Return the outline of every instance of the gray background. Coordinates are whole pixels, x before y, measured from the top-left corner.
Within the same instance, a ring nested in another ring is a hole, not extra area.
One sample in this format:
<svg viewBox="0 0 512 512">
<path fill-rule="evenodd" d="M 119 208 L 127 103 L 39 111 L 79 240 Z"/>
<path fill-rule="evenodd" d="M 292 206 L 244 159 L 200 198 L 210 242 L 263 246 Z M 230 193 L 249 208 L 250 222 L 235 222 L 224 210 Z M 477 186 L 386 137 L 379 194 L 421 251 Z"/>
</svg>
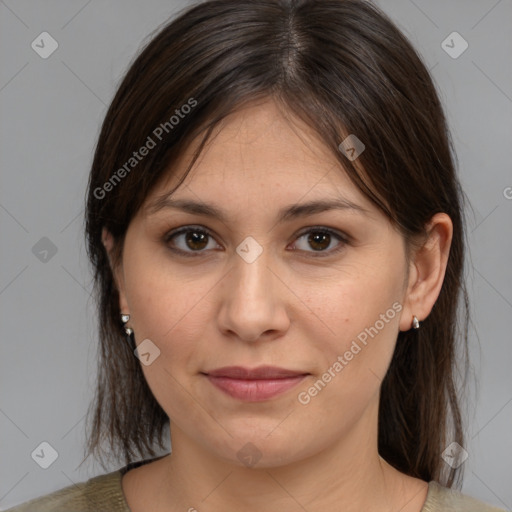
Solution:
<svg viewBox="0 0 512 512">
<path fill-rule="evenodd" d="M 84 0 L 20 1 L 0 0 L 0 141 L 1 186 L 0 191 L 1 255 L 0 292 L 2 355 L 0 362 L 1 389 L 0 406 L 0 507 L 5 508 L 104 472 L 91 461 L 81 466 L 84 419 L 95 381 L 95 321 L 90 276 L 82 235 L 83 199 L 95 141 L 107 106 L 124 71 L 148 35 L 187 2 L 152 0 L 143 2 Z M 459 159 L 461 179 L 473 207 L 468 226 L 471 256 L 467 261 L 474 327 L 470 334 L 472 364 L 479 383 L 471 381 L 468 394 L 467 433 L 464 492 L 510 510 L 512 506 L 512 342 L 510 332 L 512 308 L 511 234 L 512 204 L 512 108 L 512 0 L 452 1 L 382 0 L 377 3 L 388 12 L 422 54 L 437 83 L 447 113 Z M 41 469 L 30 456 L 43 440 L 49 442 L 60 455 L 48 469 Z M 42 31 L 48 31 L 60 46 L 48 59 L 42 59 L 30 46 Z M 455 60 L 446 53 L 440 44 L 455 30 L 470 44 L 467 50 Z M 45 255 L 32 248 L 46 236 L 58 251 Z"/>
</svg>

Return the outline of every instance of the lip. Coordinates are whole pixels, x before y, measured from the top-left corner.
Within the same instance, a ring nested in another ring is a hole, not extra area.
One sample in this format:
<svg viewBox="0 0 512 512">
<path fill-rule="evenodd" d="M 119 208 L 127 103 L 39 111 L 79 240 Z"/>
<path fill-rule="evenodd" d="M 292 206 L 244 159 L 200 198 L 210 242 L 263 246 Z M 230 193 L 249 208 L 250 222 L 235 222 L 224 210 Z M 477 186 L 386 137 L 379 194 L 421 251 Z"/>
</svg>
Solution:
<svg viewBox="0 0 512 512">
<path fill-rule="evenodd" d="M 302 381 L 310 373 L 269 366 L 262 366 L 257 368 L 251 369 L 239 366 L 230 366 L 204 372 L 210 383 L 220 390 L 234 398 L 250 402 L 264 401 L 281 394 L 294 387 Z"/>
</svg>

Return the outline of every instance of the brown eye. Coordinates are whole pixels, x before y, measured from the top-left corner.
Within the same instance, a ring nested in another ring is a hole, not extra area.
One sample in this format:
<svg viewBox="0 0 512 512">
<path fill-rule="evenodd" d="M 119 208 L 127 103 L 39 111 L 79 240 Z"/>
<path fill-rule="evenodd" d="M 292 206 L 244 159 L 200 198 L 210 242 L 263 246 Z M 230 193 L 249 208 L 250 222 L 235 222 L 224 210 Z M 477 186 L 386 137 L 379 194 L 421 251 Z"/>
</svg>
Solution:
<svg viewBox="0 0 512 512">
<path fill-rule="evenodd" d="M 165 243 L 174 251 L 188 256 L 198 252 L 198 255 L 208 249 L 213 249 L 217 247 L 217 244 L 209 232 L 201 228 L 185 227 L 172 232 L 165 236 Z"/>
<path fill-rule="evenodd" d="M 207 245 L 208 239 L 208 235 L 202 232 L 194 231 L 188 231 L 185 236 L 185 242 L 188 248 L 195 250 L 199 250 L 204 249 Z"/>
<path fill-rule="evenodd" d="M 313 249 L 317 251 L 320 251 L 328 248 L 330 244 L 331 239 L 331 235 L 327 233 L 322 233 L 316 232 L 314 233 L 310 233 L 308 237 L 308 242 Z"/>
<path fill-rule="evenodd" d="M 348 238 L 345 237 L 338 233 L 326 228 L 313 228 L 305 232 L 299 236 L 294 244 L 294 248 L 304 252 L 315 253 L 313 256 L 327 256 L 342 250 L 348 242 Z"/>
</svg>

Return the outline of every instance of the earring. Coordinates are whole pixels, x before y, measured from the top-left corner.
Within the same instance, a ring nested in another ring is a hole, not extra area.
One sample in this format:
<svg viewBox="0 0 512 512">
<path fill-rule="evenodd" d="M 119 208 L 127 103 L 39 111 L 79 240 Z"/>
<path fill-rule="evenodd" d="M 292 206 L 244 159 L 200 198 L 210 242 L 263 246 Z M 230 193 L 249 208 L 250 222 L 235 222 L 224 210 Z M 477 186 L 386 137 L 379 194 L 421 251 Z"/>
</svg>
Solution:
<svg viewBox="0 0 512 512">
<path fill-rule="evenodd" d="M 131 344 L 134 344 L 133 333 L 133 329 L 124 325 L 124 329 L 126 333 L 128 342 Z M 127 314 L 121 314 L 121 320 L 125 325 L 129 320 L 131 315 Z"/>
<path fill-rule="evenodd" d="M 413 316 L 412 327 L 415 329 L 419 329 L 420 325 L 420 324 L 417 317 L 415 316 Z"/>
</svg>

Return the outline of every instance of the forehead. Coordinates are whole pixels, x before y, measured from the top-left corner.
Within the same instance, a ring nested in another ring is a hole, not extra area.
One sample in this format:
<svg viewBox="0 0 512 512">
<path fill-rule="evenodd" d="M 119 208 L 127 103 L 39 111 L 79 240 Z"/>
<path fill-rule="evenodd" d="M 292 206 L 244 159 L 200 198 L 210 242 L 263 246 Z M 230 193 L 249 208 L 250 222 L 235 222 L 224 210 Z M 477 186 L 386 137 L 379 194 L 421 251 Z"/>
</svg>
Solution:
<svg viewBox="0 0 512 512">
<path fill-rule="evenodd" d="M 229 203 L 236 206 L 273 208 L 276 204 L 340 198 L 357 203 L 369 210 L 373 210 L 373 205 L 350 180 L 333 150 L 326 145 L 313 130 L 300 120 L 293 117 L 285 118 L 280 108 L 272 101 L 267 101 L 248 106 L 229 115 L 216 128 L 185 180 L 172 195 L 173 198 L 183 198 L 217 202 L 229 209 Z M 199 137 L 190 144 L 146 202 L 146 210 L 151 211 L 153 205 L 175 186 L 187 168 L 200 141 Z"/>
</svg>

